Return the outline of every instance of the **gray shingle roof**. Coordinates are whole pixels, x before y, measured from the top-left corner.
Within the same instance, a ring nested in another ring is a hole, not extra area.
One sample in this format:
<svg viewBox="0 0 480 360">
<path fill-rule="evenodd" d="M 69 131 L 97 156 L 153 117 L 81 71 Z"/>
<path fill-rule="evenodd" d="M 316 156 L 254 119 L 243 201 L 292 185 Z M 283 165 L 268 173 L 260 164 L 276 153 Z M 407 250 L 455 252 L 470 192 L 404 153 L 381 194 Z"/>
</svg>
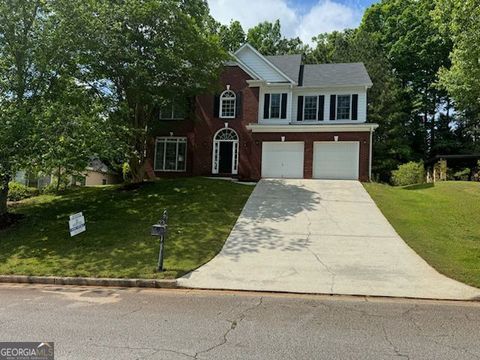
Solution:
<svg viewBox="0 0 480 360">
<path fill-rule="evenodd" d="M 372 84 L 371 80 L 363 63 L 339 63 L 337 64 L 324 64 L 304 65 L 303 78 L 302 86 L 316 86 L 361 85 L 371 86 Z"/>
<path fill-rule="evenodd" d="M 266 58 L 286 75 L 291 79 L 297 82 L 299 81 L 300 66 L 302 62 L 302 55 L 297 54 L 295 55 L 286 55 L 266 56 Z"/>
<path fill-rule="evenodd" d="M 320 64 L 304 65 L 303 75 L 303 79 L 300 79 L 300 69 L 302 61 L 302 55 L 288 55 L 266 56 L 267 59 L 293 80 L 298 82 L 302 86 L 331 86 L 354 85 L 371 86 L 372 82 L 363 63 L 350 63 Z"/>
</svg>

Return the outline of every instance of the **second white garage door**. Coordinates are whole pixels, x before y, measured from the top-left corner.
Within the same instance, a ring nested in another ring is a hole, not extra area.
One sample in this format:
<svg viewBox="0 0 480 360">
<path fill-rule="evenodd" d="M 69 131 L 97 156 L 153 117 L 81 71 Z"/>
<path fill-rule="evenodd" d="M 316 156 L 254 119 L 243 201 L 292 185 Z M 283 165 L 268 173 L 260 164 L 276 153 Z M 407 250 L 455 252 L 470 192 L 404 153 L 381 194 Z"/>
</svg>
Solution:
<svg viewBox="0 0 480 360">
<path fill-rule="evenodd" d="M 304 142 L 262 142 L 262 177 L 267 178 L 303 178 L 304 158 Z"/>
<path fill-rule="evenodd" d="M 313 167 L 313 177 L 319 179 L 346 179 L 357 180 L 359 176 L 359 142 L 314 142 Z"/>
</svg>

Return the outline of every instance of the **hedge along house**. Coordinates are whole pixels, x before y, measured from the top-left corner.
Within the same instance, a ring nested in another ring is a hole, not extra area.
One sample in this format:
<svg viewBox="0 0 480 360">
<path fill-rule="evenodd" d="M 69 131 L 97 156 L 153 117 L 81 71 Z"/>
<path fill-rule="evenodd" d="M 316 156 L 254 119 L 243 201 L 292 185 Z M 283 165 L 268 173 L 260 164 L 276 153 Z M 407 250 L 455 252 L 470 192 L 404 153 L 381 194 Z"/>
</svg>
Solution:
<svg viewBox="0 0 480 360">
<path fill-rule="evenodd" d="M 225 64 L 225 68 L 219 80 L 222 91 L 218 95 L 207 94 L 195 97 L 188 110 L 181 99 L 175 99 L 159 111 L 159 119 L 149 143 L 147 171 L 150 177 L 176 176 L 180 175 L 231 176 L 246 180 L 257 180 L 261 178 L 289 178 L 350 179 L 368 181 L 371 175 L 372 147 L 372 134 L 378 125 L 367 122 L 367 89 L 373 86 L 364 65 L 359 63 L 303 65 L 301 55 L 264 56 L 249 44 L 245 44 L 233 54 L 233 60 Z"/>
</svg>

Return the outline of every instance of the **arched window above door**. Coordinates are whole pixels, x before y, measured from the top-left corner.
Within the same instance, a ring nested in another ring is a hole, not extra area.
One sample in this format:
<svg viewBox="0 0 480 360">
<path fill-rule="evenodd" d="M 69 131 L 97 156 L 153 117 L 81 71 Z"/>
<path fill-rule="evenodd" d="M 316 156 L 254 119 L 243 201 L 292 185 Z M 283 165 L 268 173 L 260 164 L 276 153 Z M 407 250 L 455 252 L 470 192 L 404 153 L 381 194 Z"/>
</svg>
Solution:
<svg viewBox="0 0 480 360">
<path fill-rule="evenodd" d="M 217 132 L 216 137 L 215 135 L 215 140 L 220 141 L 236 141 L 238 140 L 238 136 L 236 132 L 232 129 L 228 128 L 224 128 Z"/>
</svg>

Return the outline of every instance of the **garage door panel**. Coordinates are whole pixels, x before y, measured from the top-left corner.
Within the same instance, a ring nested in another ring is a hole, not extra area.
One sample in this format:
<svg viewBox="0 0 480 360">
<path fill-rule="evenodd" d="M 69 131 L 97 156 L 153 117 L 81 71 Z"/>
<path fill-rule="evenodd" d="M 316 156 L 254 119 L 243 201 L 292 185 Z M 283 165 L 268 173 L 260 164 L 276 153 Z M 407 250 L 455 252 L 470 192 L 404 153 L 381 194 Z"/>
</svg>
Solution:
<svg viewBox="0 0 480 360">
<path fill-rule="evenodd" d="M 262 142 L 262 177 L 273 178 L 303 178 L 304 156 L 304 142 Z"/>
<path fill-rule="evenodd" d="M 313 168 L 313 177 L 320 179 L 346 179 L 357 180 L 359 176 L 359 142 L 315 142 L 314 145 Z"/>
</svg>

